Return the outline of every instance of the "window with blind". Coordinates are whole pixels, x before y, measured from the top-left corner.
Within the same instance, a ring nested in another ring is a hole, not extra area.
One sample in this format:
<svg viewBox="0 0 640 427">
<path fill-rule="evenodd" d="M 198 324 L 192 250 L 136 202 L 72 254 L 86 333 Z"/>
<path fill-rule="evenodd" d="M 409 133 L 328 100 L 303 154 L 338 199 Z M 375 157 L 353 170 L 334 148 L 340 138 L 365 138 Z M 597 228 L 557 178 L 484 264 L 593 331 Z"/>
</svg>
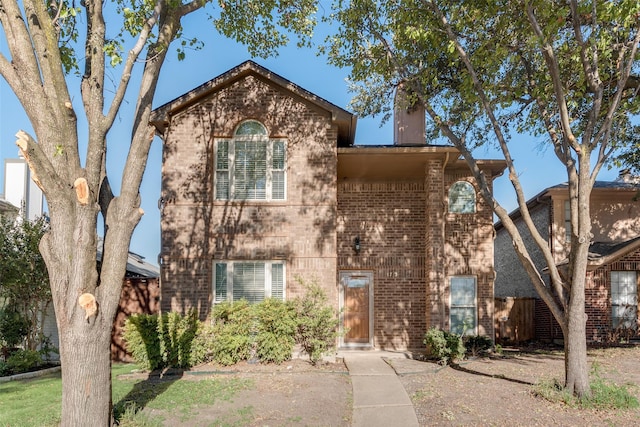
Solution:
<svg viewBox="0 0 640 427">
<path fill-rule="evenodd" d="M 237 262 L 227 261 L 225 262 L 215 262 L 214 293 L 214 303 L 225 301 L 235 301 L 244 299 L 251 303 L 261 302 L 266 298 L 273 298 L 284 300 L 285 296 L 284 269 L 284 262 L 275 261 Z"/>
<path fill-rule="evenodd" d="M 637 318 L 638 304 L 638 297 L 637 276 L 636 271 L 611 271 L 611 295 L 612 317 L 612 328 L 618 328 L 637 329 L 638 317 Z"/>
<path fill-rule="evenodd" d="M 464 333 L 474 335 L 476 332 L 477 319 L 476 294 L 476 279 L 473 277 L 451 277 L 450 284 L 450 332 L 458 334 Z"/>
<path fill-rule="evenodd" d="M 253 120 L 243 122 L 239 125 L 232 139 L 216 140 L 215 166 L 216 166 L 215 182 L 216 200 L 284 200 L 286 184 L 286 145 L 284 141 L 269 139 L 266 128 L 260 123 Z"/>
</svg>

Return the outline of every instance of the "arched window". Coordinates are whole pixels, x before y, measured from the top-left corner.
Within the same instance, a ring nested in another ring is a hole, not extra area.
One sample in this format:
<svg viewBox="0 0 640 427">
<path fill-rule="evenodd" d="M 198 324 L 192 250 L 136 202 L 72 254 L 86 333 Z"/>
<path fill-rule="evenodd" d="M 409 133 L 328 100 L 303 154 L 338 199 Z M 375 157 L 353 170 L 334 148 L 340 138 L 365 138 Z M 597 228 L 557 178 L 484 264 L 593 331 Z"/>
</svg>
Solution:
<svg viewBox="0 0 640 427">
<path fill-rule="evenodd" d="M 216 141 L 216 199 L 221 200 L 237 199 L 242 200 L 285 200 L 286 176 L 286 141 L 269 139 L 267 130 L 263 124 L 254 120 L 243 121 L 237 128 L 232 139 L 220 139 Z"/>
<path fill-rule="evenodd" d="M 476 209 L 476 194 L 473 185 L 465 181 L 457 181 L 450 187 L 448 195 L 449 203 L 449 213 L 475 213 Z"/>
</svg>

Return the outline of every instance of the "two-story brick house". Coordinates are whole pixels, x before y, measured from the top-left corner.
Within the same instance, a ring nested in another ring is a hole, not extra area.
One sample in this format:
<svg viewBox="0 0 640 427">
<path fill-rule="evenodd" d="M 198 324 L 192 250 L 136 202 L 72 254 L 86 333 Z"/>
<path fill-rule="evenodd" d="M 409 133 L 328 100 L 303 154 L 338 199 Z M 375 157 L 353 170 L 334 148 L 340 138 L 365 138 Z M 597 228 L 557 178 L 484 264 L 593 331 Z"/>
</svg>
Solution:
<svg viewBox="0 0 640 427">
<path fill-rule="evenodd" d="M 592 342 L 602 342 L 612 339 L 624 329 L 626 333 L 637 334 L 638 324 L 638 282 L 640 275 L 640 203 L 637 199 L 639 184 L 623 173 L 617 181 L 596 181 L 591 196 L 592 241 L 589 254 L 586 289 L 587 339 Z M 495 257 L 495 267 L 496 271 L 495 298 L 535 298 L 535 338 L 542 340 L 562 339 L 562 333 L 559 326 L 535 290 L 513 250 L 510 237 L 500 222 L 496 224 Z M 560 184 L 544 190 L 526 202 L 532 218 L 541 234 L 549 244 L 558 265 L 565 263 L 569 256 L 571 227 L 567 184 Z M 543 271 L 546 266 L 541 253 L 535 246 L 521 219 L 521 211 L 517 209 L 510 214 L 516 223 L 539 271 Z"/>
<path fill-rule="evenodd" d="M 491 209 L 480 198 L 468 168 L 455 148 L 424 144 L 424 117 L 401 108 L 396 144 L 387 146 L 354 146 L 357 117 L 249 60 L 155 110 L 154 123 L 163 143 L 161 211 L 161 310 L 183 311 L 193 307 L 206 319 L 214 303 L 242 298 L 257 302 L 267 297 L 290 299 L 304 293 L 299 279 L 319 282 L 340 314 L 341 326 L 346 333 L 340 340 L 341 347 L 370 347 L 392 349 L 421 349 L 424 334 L 429 326 L 458 329 L 466 322 L 471 333 L 493 336 L 493 230 Z M 490 182 L 505 169 L 502 161 L 486 160 L 479 163 Z"/>
</svg>

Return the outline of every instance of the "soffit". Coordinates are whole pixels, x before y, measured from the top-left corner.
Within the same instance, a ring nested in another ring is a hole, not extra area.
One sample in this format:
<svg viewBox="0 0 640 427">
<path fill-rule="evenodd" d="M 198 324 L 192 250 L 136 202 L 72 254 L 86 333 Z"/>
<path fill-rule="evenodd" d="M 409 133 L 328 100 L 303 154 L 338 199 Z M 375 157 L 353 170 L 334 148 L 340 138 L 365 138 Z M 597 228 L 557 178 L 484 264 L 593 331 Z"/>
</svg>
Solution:
<svg viewBox="0 0 640 427">
<path fill-rule="evenodd" d="M 459 152 L 455 147 L 439 146 L 422 146 L 418 147 L 396 146 L 378 146 L 372 147 L 359 146 L 338 149 L 338 180 L 357 180 L 361 179 L 376 180 L 383 180 L 387 179 L 402 180 L 424 179 L 425 175 L 426 165 L 429 160 L 440 159 L 448 171 L 453 171 L 457 169 L 469 171 L 468 165 L 462 160 L 458 159 Z M 505 166 L 504 161 L 494 160 L 478 160 L 479 166 L 484 170 L 489 172 L 492 178 L 501 174 Z"/>
</svg>

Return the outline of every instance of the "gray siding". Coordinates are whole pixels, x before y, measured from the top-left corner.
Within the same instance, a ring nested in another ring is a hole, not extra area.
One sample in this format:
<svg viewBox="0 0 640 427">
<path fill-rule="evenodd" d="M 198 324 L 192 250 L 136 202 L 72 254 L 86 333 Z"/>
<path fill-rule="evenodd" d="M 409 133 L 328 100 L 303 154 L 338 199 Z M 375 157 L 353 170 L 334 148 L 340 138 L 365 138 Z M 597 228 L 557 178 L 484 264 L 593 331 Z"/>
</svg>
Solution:
<svg viewBox="0 0 640 427">
<path fill-rule="evenodd" d="M 496 231 L 495 246 L 495 264 L 496 276 L 494 292 L 496 298 L 515 297 L 539 297 L 514 250 L 511 237 L 503 227 Z M 537 228 L 545 240 L 549 242 L 550 218 L 550 204 L 540 203 L 530 213 Z M 517 227 L 539 271 L 547 267 L 542 254 L 535 244 L 531 235 L 520 217 L 516 221 Z M 547 275 L 543 275 L 543 279 L 547 279 Z"/>
</svg>

